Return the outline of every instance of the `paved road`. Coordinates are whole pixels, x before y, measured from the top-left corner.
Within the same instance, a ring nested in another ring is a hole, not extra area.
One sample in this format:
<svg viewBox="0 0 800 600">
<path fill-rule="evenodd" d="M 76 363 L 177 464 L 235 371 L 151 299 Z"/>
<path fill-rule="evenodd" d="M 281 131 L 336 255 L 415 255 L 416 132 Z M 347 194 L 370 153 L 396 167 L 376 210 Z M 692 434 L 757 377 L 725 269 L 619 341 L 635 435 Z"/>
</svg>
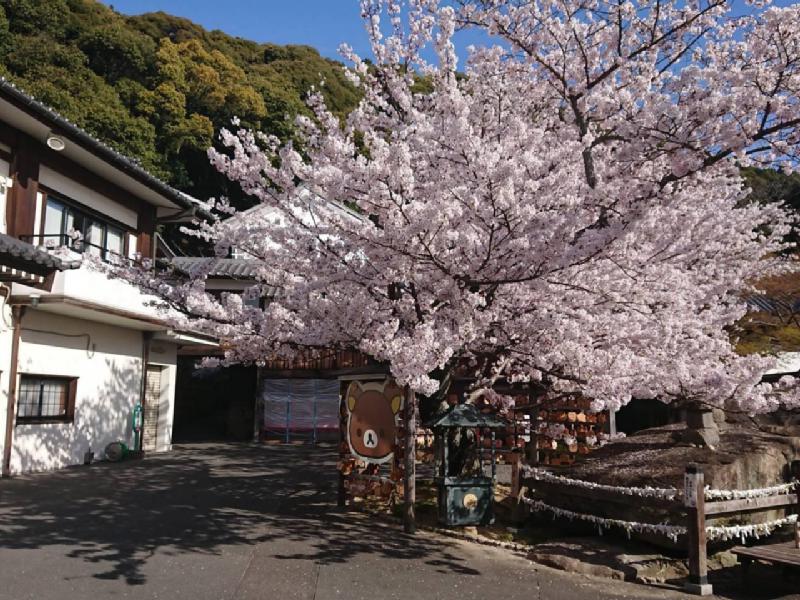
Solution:
<svg viewBox="0 0 800 600">
<path fill-rule="evenodd" d="M 331 450 L 322 448 L 200 444 L 180 447 L 170 454 L 119 464 L 102 464 L 0 481 L 0 599 L 167 598 L 171 600 L 240 599 L 374 600 L 393 599 L 474 599 L 682 598 L 675 592 L 572 575 L 542 567 L 509 553 L 424 533 L 410 540 L 395 526 L 377 522 L 359 514 L 341 512 L 334 507 L 335 467 Z"/>
</svg>

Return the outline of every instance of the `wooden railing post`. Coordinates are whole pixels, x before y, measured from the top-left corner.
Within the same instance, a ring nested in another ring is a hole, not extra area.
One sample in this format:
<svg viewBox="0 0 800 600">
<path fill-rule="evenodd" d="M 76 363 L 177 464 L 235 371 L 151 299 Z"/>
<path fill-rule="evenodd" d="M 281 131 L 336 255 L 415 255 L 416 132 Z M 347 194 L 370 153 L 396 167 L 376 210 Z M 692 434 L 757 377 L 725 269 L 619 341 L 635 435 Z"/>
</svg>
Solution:
<svg viewBox="0 0 800 600">
<path fill-rule="evenodd" d="M 689 576 L 684 588 L 689 592 L 703 596 L 713 594 L 712 587 L 707 578 L 707 546 L 705 517 L 704 472 L 698 465 L 691 464 L 686 467 L 685 474 L 685 481 L 684 502 L 687 514 L 687 528 L 689 563 Z"/>
<path fill-rule="evenodd" d="M 797 520 L 795 523 L 795 548 L 800 549 L 800 501 L 794 506 L 795 512 L 798 516 Z M 793 460 L 790 464 L 790 476 L 792 480 L 800 481 L 800 460 Z M 795 487 L 794 492 L 798 494 L 798 499 L 800 499 L 800 489 Z M 787 516 L 789 511 L 787 509 Z"/>
<path fill-rule="evenodd" d="M 512 523 L 523 523 L 527 518 L 529 514 L 529 507 L 521 500 L 523 493 L 523 482 L 522 463 L 523 456 L 521 452 L 513 452 L 511 455 L 511 497 L 513 500 L 512 507 Z"/>
</svg>

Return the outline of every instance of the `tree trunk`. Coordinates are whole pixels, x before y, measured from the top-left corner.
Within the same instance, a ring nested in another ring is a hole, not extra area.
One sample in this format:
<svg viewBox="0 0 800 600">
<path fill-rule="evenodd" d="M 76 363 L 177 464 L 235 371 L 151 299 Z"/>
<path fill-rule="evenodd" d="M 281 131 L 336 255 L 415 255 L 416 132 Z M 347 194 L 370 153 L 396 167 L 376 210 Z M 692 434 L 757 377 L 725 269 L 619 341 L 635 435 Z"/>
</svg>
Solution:
<svg viewBox="0 0 800 600">
<path fill-rule="evenodd" d="M 405 440 L 404 497 L 404 532 L 414 534 L 416 530 L 415 513 L 415 466 L 416 444 L 416 424 L 415 420 L 416 404 L 416 396 L 409 386 L 406 386 L 405 394 L 404 427 L 406 436 Z"/>
</svg>

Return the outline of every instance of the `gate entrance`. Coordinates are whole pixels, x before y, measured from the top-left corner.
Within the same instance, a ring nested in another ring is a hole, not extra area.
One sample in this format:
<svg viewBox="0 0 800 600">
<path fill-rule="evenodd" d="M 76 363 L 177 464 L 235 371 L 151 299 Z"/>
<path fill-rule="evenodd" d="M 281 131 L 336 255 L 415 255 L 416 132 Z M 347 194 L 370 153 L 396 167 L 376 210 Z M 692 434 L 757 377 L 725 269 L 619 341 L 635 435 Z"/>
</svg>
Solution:
<svg viewBox="0 0 800 600">
<path fill-rule="evenodd" d="M 294 441 L 306 441 L 312 443 L 319 441 L 337 441 L 339 433 L 339 381 L 335 379 L 263 379 L 261 389 L 261 396 L 263 411 L 262 439 L 280 441 L 287 443 Z"/>
</svg>

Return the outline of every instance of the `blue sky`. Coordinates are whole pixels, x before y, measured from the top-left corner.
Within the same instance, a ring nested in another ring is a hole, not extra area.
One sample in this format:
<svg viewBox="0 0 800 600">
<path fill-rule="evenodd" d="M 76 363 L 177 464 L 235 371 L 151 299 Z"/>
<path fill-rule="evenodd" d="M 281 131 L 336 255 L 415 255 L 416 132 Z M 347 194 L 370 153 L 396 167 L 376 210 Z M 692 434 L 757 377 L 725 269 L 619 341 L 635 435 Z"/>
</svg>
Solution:
<svg viewBox="0 0 800 600">
<path fill-rule="evenodd" d="M 271 42 L 279 44 L 306 44 L 317 48 L 322 55 L 339 60 L 337 49 L 342 42 L 347 42 L 363 57 L 371 57 L 366 34 L 360 17 L 359 0 L 100 0 L 124 14 L 137 14 L 160 11 L 187 18 L 209 29 L 220 29 L 232 35 L 259 42 Z M 466 47 L 470 44 L 486 44 L 488 37 L 475 31 L 458 32 L 455 39 L 462 66 L 466 55 Z M 788 6 L 797 0 L 773 0 L 776 6 Z M 749 10 L 742 0 L 737 0 L 743 10 Z"/>
<path fill-rule="evenodd" d="M 360 15 L 359 0 L 117 0 L 103 0 L 105 4 L 112 5 L 119 12 L 126 14 L 139 14 L 147 12 L 161 11 L 188 18 L 208 29 L 219 29 L 233 35 L 259 42 L 271 42 L 281 44 L 305 44 L 313 46 L 324 56 L 339 59 L 337 48 L 343 42 L 347 42 L 363 57 L 370 57 L 367 38 Z M 476 32 L 465 32 L 457 35 L 456 41 L 462 59 L 466 56 L 465 47 L 480 40 Z"/>
</svg>

